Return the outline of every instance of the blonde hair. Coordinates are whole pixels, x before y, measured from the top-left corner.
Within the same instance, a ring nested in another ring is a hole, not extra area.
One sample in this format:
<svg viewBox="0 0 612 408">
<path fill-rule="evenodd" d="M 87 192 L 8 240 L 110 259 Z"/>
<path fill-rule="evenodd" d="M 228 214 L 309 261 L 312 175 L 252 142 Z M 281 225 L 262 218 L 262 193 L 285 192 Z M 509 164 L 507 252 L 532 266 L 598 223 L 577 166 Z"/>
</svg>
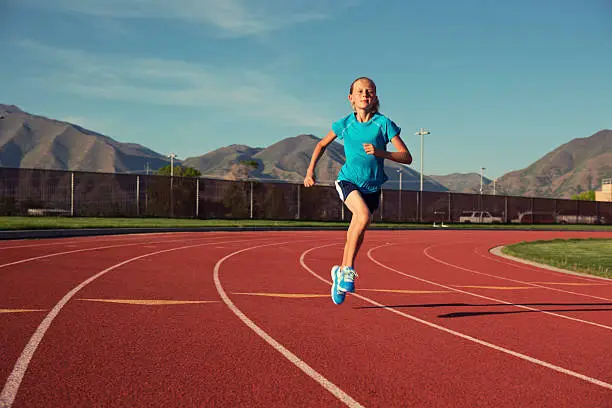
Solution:
<svg viewBox="0 0 612 408">
<path fill-rule="evenodd" d="M 360 77 L 356 79 L 350 84 L 349 94 L 352 95 L 353 91 L 354 84 L 361 80 L 368 80 L 373 87 L 376 94 L 376 85 L 374 81 L 368 77 Z M 378 97 L 376 95 L 376 103 L 370 108 L 369 112 L 374 113 L 378 113 L 379 111 L 380 105 Z M 351 101 L 351 105 L 354 112 L 355 108 L 353 103 Z"/>
</svg>

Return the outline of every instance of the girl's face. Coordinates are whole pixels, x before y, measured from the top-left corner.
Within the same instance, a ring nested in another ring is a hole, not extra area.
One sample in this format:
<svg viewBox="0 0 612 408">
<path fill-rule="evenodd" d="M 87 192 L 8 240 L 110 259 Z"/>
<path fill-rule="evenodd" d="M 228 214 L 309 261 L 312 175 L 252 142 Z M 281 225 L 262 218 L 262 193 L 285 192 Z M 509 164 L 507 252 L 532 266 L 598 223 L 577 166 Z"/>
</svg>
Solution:
<svg viewBox="0 0 612 408">
<path fill-rule="evenodd" d="M 374 105 L 377 100 L 376 91 L 374 84 L 370 81 L 366 79 L 361 79 L 354 83 L 352 88 L 352 92 L 349 94 L 348 98 L 354 108 L 362 110 L 367 110 Z"/>
</svg>

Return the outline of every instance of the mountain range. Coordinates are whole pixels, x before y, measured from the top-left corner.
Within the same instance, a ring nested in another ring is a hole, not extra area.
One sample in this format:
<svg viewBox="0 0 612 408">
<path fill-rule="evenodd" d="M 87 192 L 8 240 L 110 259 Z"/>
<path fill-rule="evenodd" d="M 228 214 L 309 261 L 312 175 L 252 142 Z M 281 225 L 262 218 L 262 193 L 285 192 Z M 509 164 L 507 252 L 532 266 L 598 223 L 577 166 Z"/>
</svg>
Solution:
<svg viewBox="0 0 612 408">
<path fill-rule="evenodd" d="M 152 171 L 169 164 L 169 158 L 139 144 L 119 142 L 109 137 L 68 122 L 51 119 L 25 112 L 16 106 L 0 104 L 0 166 L 7 167 L 126 173 L 145 173 L 149 167 Z M 612 177 L 612 130 L 602 130 L 590 136 L 575 139 L 546 154 L 528 167 L 505 174 L 494 181 L 483 177 L 483 192 L 509 195 L 566 198 L 583 191 L 596 188 L 601 179 Z M 203 177 L 223 178 L 236 180 L 246 178 L 299 183 L 303 180 L 314 147 L 320 139 L 312 135 L 305 134 L 286 138 L 265 148 L 236 145 L 230 145 L 183 161 L 175 160 L 176 164 L 193 167 L 201 171 Z M 481 175 L 476 173 L 455 173 L 446 175 L 428 175 L 423 177 L 423 189 L 427 191 L 446 191 L 476 193 L 480 191 Z M 335 141 L 329 146 L 317 165 L 316 180 L 324 184 L 332 184 L 345 159 L 343 146 Z M 407 166 L 386 160 L 385 171 L 389 178 L 385 188 L 394 189 L 401 188 L 407 190 L 420 190 L 420 173 Z"/>
</svg>

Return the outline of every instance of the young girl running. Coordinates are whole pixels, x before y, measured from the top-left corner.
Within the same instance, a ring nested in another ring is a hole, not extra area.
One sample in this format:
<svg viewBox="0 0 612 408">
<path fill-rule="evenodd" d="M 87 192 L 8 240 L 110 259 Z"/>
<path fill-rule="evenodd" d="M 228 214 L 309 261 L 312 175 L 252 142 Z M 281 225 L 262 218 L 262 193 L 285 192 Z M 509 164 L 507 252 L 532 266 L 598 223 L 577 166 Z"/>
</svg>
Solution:
<svg viewBox="0 0 612 408">
<path fill-rule="evenodd" d="M 315 166 L 328 145 L 338 137 L 343 140 L 346 160 L 339 173 L 335 185 L 341 199 L 352 213 L 351 221 L 349 226 L 341 265 L 332 266 L 331 273 L 333 284 L 331 290 L 331 296 L 334 303 L 339 305 L 344 301 L 346 293 L 355 291 L 354 279 L 357 275 L 354 269 L 355 260 L 364 238 L 365 232 L 371 221 L 372 215 L 379 205 L 381 186 L 388 178 L 384 172 L 384 158 L 400 163 L 411 164 L 412 157 L 400 135 L 401 129 L 390 119 L 378 112 L 379 106 L 375 84 L 370 78 L 360 77 L 351 84 L 348 97 L 353 109 L 352 113 L 332 124 L 332 129 L 315 147 L 304 181 L 306 188 L 315 185 Z M 388 152 L 385 147 L 391 141 L 397 152 Z"/>
</svg>

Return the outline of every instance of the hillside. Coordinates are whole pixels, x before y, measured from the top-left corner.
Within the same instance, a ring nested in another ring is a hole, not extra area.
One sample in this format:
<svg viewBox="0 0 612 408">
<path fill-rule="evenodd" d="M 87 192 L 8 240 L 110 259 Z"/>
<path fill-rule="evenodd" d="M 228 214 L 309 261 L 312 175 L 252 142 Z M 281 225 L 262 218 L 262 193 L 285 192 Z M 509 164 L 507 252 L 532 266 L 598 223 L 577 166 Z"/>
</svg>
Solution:
<svg viewBox="0 0 612 408">
<path fill-rule="evenodd" d="M 574 139 L 550 152 L 526 168 L 505 174 L 497 180 L 497 188 L 500 193 L 510 195 L 568 198 L 581 192 L 597 188 L 602 178 L 612 177 L 612 130 L 602 130 L 589 137 Z"/>
<path fill-rule="evenodd" d="M 298 183 L 302 182 L 308 168 L 313 150 L 320 139 L 312 135 L 301 135 L 284 139 L 264 149 L 254 149 L 236 145 L 216 150 L 205 155 L 193 158 L 187 158 L 183 164 L 194 167 L 201 171 L 204 176 L 218 177 L 224 174 L 223 178 L 236 179 L 236 167 L 239 162 L 254 161 L 258 163 L 258 167 L 249 172 L 249 177 L 260 179 L 288 181 Z M 327 148 L 317 165 L 316 172 L 317 182 L 323 184 L 332 184 L 345 160 L 344 149 L 340 143 L 334 142 Z M 399 189 L 399 175 L 398 170 L 402 168 L 402 189 L 409 190 L 418 190 L 420 186 L 419 173 L 408 167 L 386 160 L 385 171 L 389 178 L 384 188 Z M 424 177 L 424 190 L 431 191 L 447 191 L 446 187 L 432 179 Z M 211 167 L 211 157 L 217 158 L 216 165 Z M 247 176 L 246 171 L 241 171 L 243 178 Z M 223 155 L 227 159 L 219 160 Z"/>
<path fill-rule="evenodd" d="M 455 192 L 475 194 L 480 192 L 481 175 L 477 173 L 453 173 L 448 175 L 430 175 L 428 177 L 445 186 L 451 191 Z M 484 176 L 483 179 L 483 192 L 486 194 L 492 194 L 493 190 L 492 181 Z"/>
<path fill-rule="evenodd" d="M 109 137 L 73 124 L 27 113 L 15 106 L 0 104 L 0 166 L 8 167 L 92 171 L 118 173 L 143 173 L 147 167 L 155 170 L 170 163 L 168 158 L 142 145 L 119 142 Z M 588 137 L 575 139 L 555 149 L 524 169 L 509 172 L 495 181 L 496 194 L 566 198 L 586 190 L 597 188 L 602 178 L 612 177 L 612 130 L 602 130 Z M 283 139 L 267 147 L 253 147 L 234 144 L 184 160 L 181 164 L 199 169 L 204 176 L 234 180 L 249 178 L 300 183 L 303 179 L 315 146 L 320 139 L 315 136 L 305 134 Z M 424 176 L 424 190 L 478 193 L 480 189 L 480 175 L 476 173 Z M 319 183 L 332 184 L 344 161 L 343 145 L 333 142 L 318 163 L 316 174 Z M 386 173 L 390 177 L 384 188 L 398 189 L 401 169 L 403 190 L 420 190 L 420 174 L 410 167 L 386 161 Z M 490 195 L 493 191 L 492 180 L 483 178 L 484 192 Z"/>
<path fill-rule="evenodd" d="M 14 106 L 0 104 L 0 165 L 6 167 L 36 168 L 64 170 L 75 170 L 105 172 L 125 172 L 144 171 L 147 164 L 154 169 L 164 166 L 168 162 L 167 158 L 141 145 L 130 143 L 120 143 L 108 137 L 73 124 L 27 113 Z"/>
</svg>

